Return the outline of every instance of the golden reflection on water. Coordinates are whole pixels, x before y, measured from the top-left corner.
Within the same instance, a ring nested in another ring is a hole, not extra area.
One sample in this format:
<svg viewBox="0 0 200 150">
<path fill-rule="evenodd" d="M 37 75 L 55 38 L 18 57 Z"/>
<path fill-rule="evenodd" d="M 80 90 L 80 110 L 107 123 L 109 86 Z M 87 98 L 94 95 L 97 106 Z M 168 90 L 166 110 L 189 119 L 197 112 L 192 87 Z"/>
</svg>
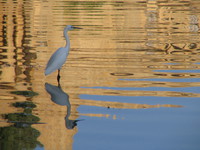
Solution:
<svg viewBox="0 0 200 150">
<path fill-rule="evenodd" d="M 79 26 L 84 28 L 83 30 L 73 31 L 70 32 L 71 48 L 67 63 L 63 66 L 61 73 L 61 83 L 63 91 L 69 95 L 71 106 L 71 114 L 70 119 L 75 120 L 81 115 L 100 117 L 107 117 L 110 115 L 98 114 L 82 114 L 76 111 L 80 105 L 130 109 L 168 107 L 181 107 L 181 105 L 167 104 L 158 104 L 154 105 L 144 104 L 124 103 L 122 99 L 121 102 L 110 102 L 106 100 L 99 101 L 93 100 L 84 100 L 79 98 L 79 94 L 98 95 L 125 96 L 148 96 L 171 97 L 200 97 L 199 93 L 191 92 L 167 91 L 122 90 L 100 88 L 96 89 L 92 87 L 137 87 L 141 88 L 152 87 L 166 87 L 170 88 L 179 87 L 198 87 L 200 82 L 178 82 L 156 81 L 140 81 L 120 80 L 124 79 L 172 79 L 199 78 L 200 72 L 192 72 L 192 70 L 200 70 L 199 61 L 200 40 L 199 31 L 199 22 L 200 2 L 191 0 L 183 1 L 178 1 L 168 0 L 164 1 L 154 0 L 144 1 L 140 0 L 134 1 L 80 1 L 40 1 L 36 0 L 28 1 L 19 0 L 15 1 L 7 0 L 9 1 L 1 1 L 0 10 L 0 82 L 0 100 L 1 106 L 0 113 L 5 114 L 17 112 L 23 111 L 10 105 L 15 102 L 28 101 L 34 102 L 38 107 L 34 109 L 33 114 L 39 117 L 41 122 L 47 123 L 43 125 L 31 125 L 41 133 L 38 139 L 46 149 L 61 149 L 72 148 L 73 138 L 77 131 L 77 126 L 72 130 L 66 129 L 64 119 L 67 109 L 50 101 L 50 97 L 46 91 L 44 86 L 46 82 L 56 85 L 56 72 L 47 77 L 44 76 L 44 70 L 46 63 L 51 55 L 56 49 L 65 45 L 65 41 L 63 37 L 63 29 L 65 25 L 70 24 Z M 11 91 L 33 91 L 40 94 L 34 97 L 27 97 L 10 94 Z M 171 72 L 166 72 L 166 70 L 189 70 L 183 73 Z M 1 127 L 8 126 L 11 124 L 0 122 Z M 55 143 L 57 137 L 62 137 L 61 141 Z M 6 121 L 2 116 L 1 121 Z M 111 118 L 116 119 L 117 115 Z"/>
</svg>

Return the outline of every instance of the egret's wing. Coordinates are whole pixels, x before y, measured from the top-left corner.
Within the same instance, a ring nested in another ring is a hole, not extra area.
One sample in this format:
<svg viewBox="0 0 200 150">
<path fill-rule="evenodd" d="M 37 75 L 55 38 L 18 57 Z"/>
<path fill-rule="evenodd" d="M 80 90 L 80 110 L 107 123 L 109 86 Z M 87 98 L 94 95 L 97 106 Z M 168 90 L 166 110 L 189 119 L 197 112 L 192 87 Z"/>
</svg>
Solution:
<svg viewBox="0 0 200 150">
<path fill-rule="evenodd" d="M 64 47 L 60 48 L 52 55 L 47 64 L 45 71 L 45 75 L 47 75 L 61 68 L 63 64 L 64 64 L 66 60 L 67 55 L 66 51 L 67 52 L 66 48 L 62 48 Z"/>
</svg>

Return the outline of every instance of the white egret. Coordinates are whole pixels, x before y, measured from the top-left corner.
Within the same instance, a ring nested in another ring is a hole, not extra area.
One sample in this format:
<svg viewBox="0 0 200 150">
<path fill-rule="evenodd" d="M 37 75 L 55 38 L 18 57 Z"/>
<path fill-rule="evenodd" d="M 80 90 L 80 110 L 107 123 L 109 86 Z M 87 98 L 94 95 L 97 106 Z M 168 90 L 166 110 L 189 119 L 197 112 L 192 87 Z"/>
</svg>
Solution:
<svg viewBox="0 0 200 150">
<path fill-rule="evenodd" d="M 58 70 L 58 72 L 57 79 L 59 83 L 60 77 L 60 70 L 62 66 L 65 62 L 67 58 L 70 48 L 70 42 L 69 37 L 67 33 L 68 33 L 68 31 L 75 29 L 82 29 L 82 28 L 71 26 L 73 25 L 67 25 L 64 29 L 64 36 L 66 40 L 66 46 L 64 47 L 59 48 L 51 57 L 48 62 L 45 70 L 45 75 L 48 75 L 53 72 L 57 70 Z"/>
</svg>

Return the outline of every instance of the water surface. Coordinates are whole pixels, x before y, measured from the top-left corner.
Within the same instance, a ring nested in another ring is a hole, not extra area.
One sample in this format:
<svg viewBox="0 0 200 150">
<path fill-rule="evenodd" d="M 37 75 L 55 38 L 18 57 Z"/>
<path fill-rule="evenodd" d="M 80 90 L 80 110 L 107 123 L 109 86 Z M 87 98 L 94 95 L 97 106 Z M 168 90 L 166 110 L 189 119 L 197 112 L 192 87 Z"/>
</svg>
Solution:
<svg viewBox="0 0 200 150">
<path fill-rule="evenodd" d="M 200 123 L 199 115 L 200 97 L 200 64 L 200 42 L 199 28 L 200 4 L 198 0 L 177 1 L 169 0 L 164 1 L 159 0 L 95 1 L 48 1 L 41 1 L 37 0 L 25 1 L 21 0 L 13 1 L 1 0 L 0 5 L 0 108 L 0 149 L 33 149 L 38 150 L 42 149 L 53 150 L 57 149 L 61 150 L 68 149 L 74 150 L 83 149 L 114 149 L 163 150 L 176 149 L 186 150 L 190 149 L 195 150 L 200 149 L 200 133 L 199 129 Z M 59 87 L 56 80 L 57 72 L 45 77 L 44 70 L 48 59 L 57 48 L 65 46 L 65 40 L 63 36 L 63 28 L 69 24 L 84 28 L 80 30 L 69 31 L 71 43 L 71 50 L 66 63 L 61 69 L 61 81 Z"/>
</svg>

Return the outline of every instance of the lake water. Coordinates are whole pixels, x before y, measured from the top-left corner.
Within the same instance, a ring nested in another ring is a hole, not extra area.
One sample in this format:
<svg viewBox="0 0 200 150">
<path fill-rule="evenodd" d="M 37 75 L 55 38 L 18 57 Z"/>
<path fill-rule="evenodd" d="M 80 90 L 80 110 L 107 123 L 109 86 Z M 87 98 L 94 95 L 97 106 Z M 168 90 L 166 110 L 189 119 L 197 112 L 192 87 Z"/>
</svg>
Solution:
<svg viewBox="0 0 200 150">
<path fill-rule="evenodd" d="M 154 0 L 98 1 L 38 0 L 0 0 L 0 150 L 20 150 L 24 149 L 43 150 L 78 150 L 82 149 L 93 150 L 117 150 L 126 149 L 149 150 L 200 150 L 200 40 L 200 0 Z M 65 40 L 63 36 L 63 28 L 70 24 L 84 29 L 69 31 L 71 49 L 67 61 L 61 71 L 60 88 L 56 80 L 57 71 L 45 77 L 44 70 L 48 60 L 54 51 L 61 47 L 65 46 Z"/>
</svg>

